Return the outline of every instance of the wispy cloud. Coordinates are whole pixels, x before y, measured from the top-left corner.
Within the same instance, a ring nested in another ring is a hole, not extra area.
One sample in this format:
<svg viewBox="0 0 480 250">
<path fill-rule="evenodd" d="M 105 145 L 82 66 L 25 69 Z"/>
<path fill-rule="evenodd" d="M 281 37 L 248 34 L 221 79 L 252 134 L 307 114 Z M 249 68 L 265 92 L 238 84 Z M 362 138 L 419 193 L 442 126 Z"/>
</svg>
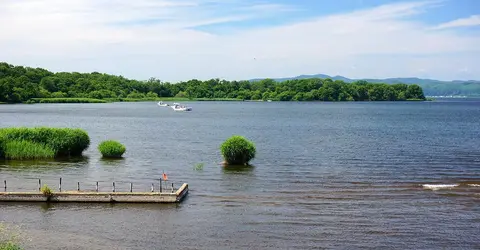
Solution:
<svg viewBox="0 0 480 250">
<path fill-rule="evenodd" d="M 480 24 L 480 15 L 473 15 L 471 16 L 466 18 L 462 18 L 455 20 L 449 22 L 443 23 L 433 28 L 436 29 L 440 29 L 455 28 L 460 27 L 479 26 Z"/>
<path fill-rule="evenodd" d="M 452 66 L 458 61 L 472 72 L 480 72 L 476 59 L 480 54 L 480 37 L 475 33 L 458 35 L 452 30 L 435 29 L 413 18 L 439 7 L 439 1 L 427 1 L 396 3 L 340 14 L 309 17 L 302 20 L 284 24 L 264 25 L 284 15 L 304 12 L 304 6 L 280 4 L 274 1 L 230 0 L 119 0 L 115 1 L 99 0 L 1 0 L 0 5 L 0 23 L 5 24 L 0 26 L 0 60 L 19 64 L 44 67 L 57 71 L 101 71 L 142 79 L 152 76 L 171 81 L 195 78 L 203 79 L 217 77 L 231 79 L 245 79 L 257 77 L 276 77 L 317 73 L 337 74 L 352 77 L 385 77 L 415 75 L 420 68 L 435 78 L 454 78 Z M 218 33 L 213 30 L 197 28 L 206 25 L 221 25 L 230 32 Z"/>
<path fill-rule="evenodd" d="M 291 5 L 279 4 L 269 3 L 271 4 L 255 4 L 242 8 L 248 11 L 258 11 L 277 12 L 299 11 L 303 9 L 296 6 Z"/>
</svg>

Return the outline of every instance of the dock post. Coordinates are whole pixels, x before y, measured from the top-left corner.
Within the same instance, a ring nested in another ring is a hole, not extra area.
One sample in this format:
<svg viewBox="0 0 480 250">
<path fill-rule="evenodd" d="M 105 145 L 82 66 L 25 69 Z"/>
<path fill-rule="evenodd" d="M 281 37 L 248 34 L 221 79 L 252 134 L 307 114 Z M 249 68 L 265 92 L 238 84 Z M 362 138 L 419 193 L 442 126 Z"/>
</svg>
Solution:
<svg viewBox="0 0 480 250">
<path fill-rule="evenodd" d="M 115 192 L 115 182 L 113 182 L 113 192 Z"/>
<path fill-rule="evenodd" d="M 97 193 L 99 189 L 98 186 L 98 180 L 96 183 L 96 191 Z"/>
<path fill-rule="evenodd" d="M 151 187 L 151 192 L 154 192 L 154 184 L 152 182 Z"/>
<path fill-rule="evenodd" d="M 160 191 L 158 192 L 162 193 L 162 180 L 160 178 Z"/>
<path fill-rule="evenodd" d="M 8 181 L 4 180 L 4 190 L 6 193 L 7 189 L 7 182 Z"/>
<path fill-rule="evenodd" d="M 174 193 L 174 184 L 172 181 L 171 185 L 172 187 L 171 188 L 171 192 Z"/>
<path fill-rule="evenodd" d="M 59 183 L 59 192 L 61 192 L 62 188 L 61 190 L 62 183 L 62 179 L 60 176 Z"/>
<path fill-rule="evenodd" d="M 130 183 L 130 192 L 132 192 L 133 188 L 133 183 Z"/>
<path fill-rule="evenodd" d="M 80 191 L 80 182 L 77 182 L 77 191 Z"/>
<path fill-rule="evenodd" d="M 40 193 L 41 189 L 41 179 L 38 179 L 38 190 Z"/>
</svg>

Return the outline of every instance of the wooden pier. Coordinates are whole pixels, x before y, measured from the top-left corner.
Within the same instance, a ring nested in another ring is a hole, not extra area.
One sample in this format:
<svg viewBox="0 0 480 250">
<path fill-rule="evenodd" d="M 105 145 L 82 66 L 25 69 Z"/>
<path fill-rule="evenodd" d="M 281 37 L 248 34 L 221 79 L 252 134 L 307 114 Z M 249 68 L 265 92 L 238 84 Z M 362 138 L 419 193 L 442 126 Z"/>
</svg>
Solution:
<svg viewBox="0 0 480 250">
<path fill-rule="evenodd" d="M 4 191 L 0 193 L 0 202 L 68 202 L 91 203 L 177 203 L 182 201 L 188 193 L 188 183 L 183 183 L 179 189 L 175 190 L 173 188 L 173 184 L 171 190 L 161 190 L 155 192 L 152 185 L 151 192 L 133 192 L 132 188 L 132 184 L 130 184 L 130 192 L 117 192 L 115 189 L 115 183 L 113 183 L 113 190 L 109 192 L 102 192 L 98 191 L 98 181 L 97 183 L 95 191 L 84 191 L 80 190 L 80 184 L 77 183 L 77 191 L 61 191 L 61 179 L 58 192 L 45 193 L 40 191 L 40 179 L 38 191 L 26 192 L 7 192 L 6 180 L 4 187 Z"/>
</svg>

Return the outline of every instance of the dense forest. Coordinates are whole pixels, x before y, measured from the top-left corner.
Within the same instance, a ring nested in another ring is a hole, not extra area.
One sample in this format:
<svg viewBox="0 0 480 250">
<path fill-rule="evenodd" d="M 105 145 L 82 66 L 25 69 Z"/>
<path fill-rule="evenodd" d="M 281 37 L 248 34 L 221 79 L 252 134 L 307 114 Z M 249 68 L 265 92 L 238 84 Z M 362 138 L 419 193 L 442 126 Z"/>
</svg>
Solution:
<svg viewBox="0 0 480 250">
<path fill-rule="evenodd" d="M 271 79 L 266 79 L 255 81 L 229 81 L 217 79 L 202 81 L 196 79 L 174 83 L 163 82 L 154 78 L 144 81 L 133 80 L 118 76 L 95 72 L 91 73 L 65 72 L 53 73 L 44 69 L 10 65 L 6 63 L 0 63 L 0 102 L 14 103 L 25 102 L 33 98 L 83 98 L 106 99 L 128 98 L 133 99 L 155 99 L 159 97 L 173 97 L 195 99 L 227 98 L 245 100 L 311 101 L 389 101 L 417 99 L 425 99 L 422 88 L 415 84 L 393 84 L 371 83 L 364 81 L 359 81 L 348 83 L 338 80 L 314 78 L 308 79 L 299 79 L 277 82 Z"/>
</svg>

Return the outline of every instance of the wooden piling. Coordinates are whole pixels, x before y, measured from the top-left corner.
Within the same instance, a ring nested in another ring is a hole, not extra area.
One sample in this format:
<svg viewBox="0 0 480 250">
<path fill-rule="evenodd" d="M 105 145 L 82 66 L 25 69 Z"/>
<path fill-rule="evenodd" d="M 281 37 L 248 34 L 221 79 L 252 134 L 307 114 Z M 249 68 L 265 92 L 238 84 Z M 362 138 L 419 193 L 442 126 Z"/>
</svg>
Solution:
<svg viewBox="0 0 480 250">
<path fill-rule="evenodd" d="M 130 183 L 130 192 L 132 192 L 133 188 L 133 183 Z"/>
<path fill-rule="evenodd" d="M 80 191 L 80 182 L 77 182 L 77 191 Z"/>
<path fill-rule="evenodd" d="M 152 182 L 151 187 L 151 192 L 154 192 L 154 184 Z"/>
<path fill-rule="evenodd" d="M 62 188 L 62 179 L 60 176 L 59 183 L 59 192 L 61 192 Z"/>
<path fill-rule="evenodd" d="M 98 192 L 99 191 L 98 180 L 96 183 L 96 192 Z"/>
<path fill-rule="evenodd" d="M 41 189 L 41 179 L 38 179 L 38 190 L 40 193 Z"/>
<path fill-rule="evenodd" d="M 8 181 L 4 180 L 4 190 L 6 193 L 7 189 L 7 182 Z"/>
<path fill-rule="evenodd" d="M 113 182 L 113 190 L 111 191 L 115 192 L 115 182 Z"/>
</svg>

